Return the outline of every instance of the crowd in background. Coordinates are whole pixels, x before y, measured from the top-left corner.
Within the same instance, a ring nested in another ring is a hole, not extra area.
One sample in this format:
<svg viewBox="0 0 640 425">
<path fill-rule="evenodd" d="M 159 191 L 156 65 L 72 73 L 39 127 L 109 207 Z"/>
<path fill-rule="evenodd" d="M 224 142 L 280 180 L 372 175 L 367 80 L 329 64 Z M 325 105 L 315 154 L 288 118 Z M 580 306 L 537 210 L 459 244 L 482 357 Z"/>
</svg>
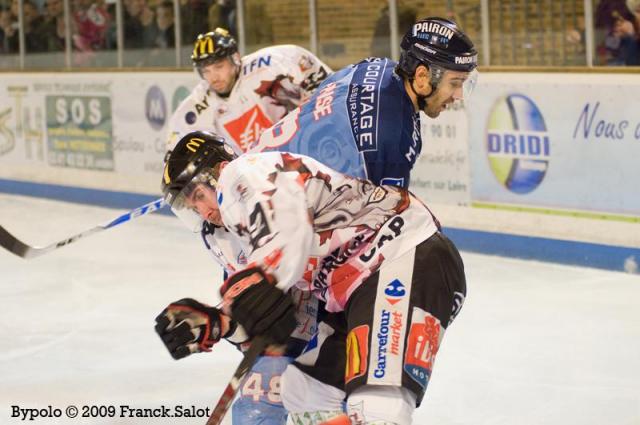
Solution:
<svg viewBox="0 0 640 425">
<path fill-rule="evenodd" d="M 123 0 L 123 34 L 125 49 L 163 49 L 175 47 L 175 30 L 174 5 L 172 0 Z M 71 0 L 71 44 L 75 52 L 85 53 L 116 49 L 117 43 L 115 2 L 106 0 Z M 44 0 L 40 3 L 35 0 L 23 0 L 23 6 L 25 49 L 27 53 L 58 52 L 65 50 L 65 27 L 63 7 L 63 0 Z M 217 0 L 212 3 L 204 0 L 180 0 L 183 44 L 190 45 L 200 33 L 219 26 L 229 28 L 235 35 L 235 0 Z M 18 11 L 18 0 L 10 0 L 10 4 L 0 1 L 0 54 L 15 54 L 19 52 Z"/>
<path fill-rule="evenodd" d="M 595 14 L 596 48 L 597 65 L 619 66 L 623 65 L 634 66 L 640 65 L 640 0 L 601 0 L 598 5 Z"/>
<path fill-rule="evenodd" d="M 128 65 L 166 65 L 172 62 L 159 55 L 170 55 L 176 43 L 174 5 L 172 0 L 123 0 L 124 46 L 126 50 L 144 50 L 144 59 Z M 599 0 L 595 6 L 595 64 L 612 66 L 627 65 L 640 65 L 640 0 Z M 81 65 L 94 61 L 96 52 L 115 50 L 117 46 L 115 10 L 115 0 L 70 0 L 71 44 L 74 54 L 74 65 Z M 26 53 L 61 52 L 66 48 L 66 35 L 62 0 L 23 0 L 24 33 L 25 49 Z M 236 36 L 236 0 L 179 0 L 180 8 L 182 46 L 190 46 L 197 35 L 218 27 L 226 27 Z M 18 0 L 0 0 L 0 56 L 19 53 L 18 10 Z M 373 29 L 371 55 L 389 56 L 389 21 L 388 8 L 384 7 Z M 245 15 L 251 18 L 260 16 L 261 25 L 249 25 L 245 35 L 249 46 L 254 42 L 277 42 L 268 34 L 257 34 L 268 30 L 268 18 L 259 10 L 246 10 Z M 400 33 L 417 17 L 414 9 L 402 6 L 402 1 L 398 0 L 398 24 Z M 566 41 L 584 45 L 584 19 L 579 19 L 582 27 L 568 29 Z"/>
</svg>

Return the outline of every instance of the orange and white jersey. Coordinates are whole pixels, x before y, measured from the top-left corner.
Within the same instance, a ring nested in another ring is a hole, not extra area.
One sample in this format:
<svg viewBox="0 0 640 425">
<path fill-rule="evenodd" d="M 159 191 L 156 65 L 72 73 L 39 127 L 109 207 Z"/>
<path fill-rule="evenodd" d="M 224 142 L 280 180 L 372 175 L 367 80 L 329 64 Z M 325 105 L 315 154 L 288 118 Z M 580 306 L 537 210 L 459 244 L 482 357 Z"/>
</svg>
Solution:
<svg viewBox="0 0 640 425">
<path fill-rule="evenodd" d="M 254 154 L 248 153 L 230 162 L 221 172 L 218 189 L 218 202 L 224 226 L 239 241 L 248 265 L 259 266 L 276 279 L 278 287 L 286 291 L 294 287 L 314 293 L 316 297 L 326 302 L 326 309 L 333 312 L 342 311 L 352 293 L 386 261 L 394 260 L 434 234 L 438 229 L 438 223 L 426 206 L 406 190 L 392 186 L 376 186 L 372 182 L 342 175 L 307 156 L 276 152 Z"/>
<path fill-rule="evenodd" d="M 192 131 L 211 131 L 223 137 L 238 154 L 242 153 L 257 140 L 260 134 L 306 100 L 320 83 L 332 72 L 330 68 L 314 55 L 302 47 L 291 45 L 281 45 L 262 49 L 242 58 L 238 77 L 228 97 L 221 97 L 209 88 L 207 81 L 202 80 L 179 106 L 170 119 L 167 150 L 171 150 L 182 136 Z"/>
</svg>

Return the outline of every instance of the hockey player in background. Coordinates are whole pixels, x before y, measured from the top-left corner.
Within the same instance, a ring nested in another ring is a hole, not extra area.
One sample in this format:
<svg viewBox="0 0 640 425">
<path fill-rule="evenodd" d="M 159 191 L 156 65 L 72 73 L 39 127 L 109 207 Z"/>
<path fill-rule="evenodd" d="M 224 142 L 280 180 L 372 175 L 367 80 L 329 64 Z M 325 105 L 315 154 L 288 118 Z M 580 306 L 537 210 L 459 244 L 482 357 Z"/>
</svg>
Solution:
<svg viewBox="0 0 640 425">
<path fill-rule="evenodd" d="M 248 154 L 235 158 L 220 138 L 212 134 L 197 132 L 184 137 L 167 158 L 162 186 L 166 201 L 184 222 L 198 225 L 204 220 L 229 232 L 229 254 L 247 255 L 247 265 L 229 277 L 221 291 L 225 311 L 249 336 L 264 335 L 275 343 L 285 343 L 296 326 L 295 307 L 289 291 L 294 287 L 310 293 L 325 303 L 328 312 L 343 313 L 346 319 L 346 371 L 344 379 L 349 417 L 352 424 L 409 425 L 414 408 L 422 401 L 444 332 L 460 310 L 467 292 L 462 261 L 456 248 L 439 230 L 439 224 L 425 205 L 406 190 L 392 186 L 377 186 L 369 181 L 345 176 L 308 157 L 280 152 Z M 235 330 L 217 309 L 205 306 L 192 299 L 184 299 L 167 307 L 158 318 L 157 330 L 169 349 L 195 351 L 193 345 L 205 350 Z M 341 403 L 344 393 L 336 393 L 334 388 L 311 379 L 299 369 L 290 365 L 283 376 L 282 397 L 306 403 L 309 413 L 326 403 Z"/>
<path fill-rule="evenodd" d="M 260 134 L 304 101 L 323 80 L 331 73 L 331 69 L 311 53 L 301 47 L 290 45 L 268 47 L 241 58 L 238 52 L 236 40 L 224 29 L 218 28 L 211 32 L 199 35 L 195 43 L 192 58 L 194 67 L 202 79 L 192 92 L 178 107 L 171 117 L 169 124 L 168 151 L 186 133 L 196 130 L 212 131 L 224 137 L 238 155 L 256 141 Z"/>
</svg>

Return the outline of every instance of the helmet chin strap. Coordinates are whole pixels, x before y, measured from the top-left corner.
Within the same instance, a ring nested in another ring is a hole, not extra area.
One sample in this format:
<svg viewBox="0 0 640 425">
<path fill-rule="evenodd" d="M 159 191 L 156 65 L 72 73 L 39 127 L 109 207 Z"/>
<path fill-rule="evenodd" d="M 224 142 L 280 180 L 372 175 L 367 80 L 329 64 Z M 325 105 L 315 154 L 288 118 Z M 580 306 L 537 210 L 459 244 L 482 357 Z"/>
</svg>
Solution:
<svg viewBox="0 0 640 425">
<path fill-rule="evenodd" d="M 418 94 L 414 86 L 415 77 L 412 77 L 409 79 L 410 83 L 410 87 L 416 97 L 419 110 L 424 110 L 427 104 L 427 100 L 434 94 L 436 90 L 436 86 L 430 82 L 431 92 L 427 95 L 422 95 Z"/>
</svg>

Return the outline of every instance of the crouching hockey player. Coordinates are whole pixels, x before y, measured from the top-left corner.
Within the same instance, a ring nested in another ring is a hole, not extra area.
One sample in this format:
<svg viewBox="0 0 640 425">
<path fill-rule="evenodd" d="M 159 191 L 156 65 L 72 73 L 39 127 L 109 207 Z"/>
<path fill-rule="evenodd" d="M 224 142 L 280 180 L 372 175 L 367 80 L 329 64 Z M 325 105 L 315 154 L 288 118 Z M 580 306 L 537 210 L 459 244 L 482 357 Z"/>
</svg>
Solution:
<svg viewBox="0 0 640 425">
<path fill-rule="evenodd" d="M 377 186 L 369 181 L 347 177 L 306 156 L 275 152 L 245 155 L 236 159 L 226 150 L 222 139 L 205 132 L 183 137 L 167 159 L 163 180 L 165 199 L 175 213 L 187 223 L 199 225 L 203 220 L 228 231 L 228 255 L 245 253 L 248 264 L 229 277 L 222 290 L 226 311 L 238 325 L 227 326 L 218 311 L 192 300 L 183 300 L 168 307 L 158 318 L 158 330 L 170 351 L 185 352 L 207 350 L 222 337 L 242 327 L 249 336 L 265 335 L 275 343 L 285 343 L 296 326 L 294 303 L 290 291 L 294 288 L 308 292 L 325 303 L 328 312 L 343 313 L 345 320 L 346 368 L 344 379 L 349 417 L 354 424 L 411 424 L 411 413 L 423 398 L 443 334 L 461 308 L 466 291 L 463 263 L 455 247 L 439 230 L 439 225 L 426 206 L 406 190 L 390 186 Z M 311 413 L 319 403 L 341 402 L 342 394 L 314 379 L 295 366 L 289 365 L 283 378 L 282 397 L 298 403 L 302 393 Z M 338 362 L 339 373 L 345 373 L 344 363 Z"/>
<path fill-rule="evenodd" d="M 195 42 L 192 58 L 194 68 L 202 79 L 171 117 L 167 149 L 171 150 L 182 135 L 197 129 L 211 131 L 224 135 L 235 152 L 241 153 L 258 138 L 262 132 L 308 98 L 324 78 L 331 74 L 331 69 L 310 52 L 298 46 L 284 45 L 266 48 L 241 58 L 238 52 L 236 40 L 225 30 L 219 28 L 214 31 L 199 35 Z M 287 350 L 271 350 L 256 362 L 232 409 L 233 425 L 285 425 L 287 414 L 279 397 L 279 379 L 286 366 L 301 350 L 316 331 L 318 301 L 309 294 L 299 292 L 295 295 L 298 308 L 297 317 L 300 325 L 293 334 Z M 247 266 L 243 254 L 228 255 L 228 232 L 205 221 L 196 231 L 201 233 L 202 240 L 215 259 L 225 270 L 226 275 Z M 175 350 L 171 353 L 174 358 L 181 358 L 194 352 L 207 350 L 205 345 L 191 345 L 189 350 Z M 239 331 L 227 333 L 228 339 L 243 348 L 247 337 Z"/>
</svg>

